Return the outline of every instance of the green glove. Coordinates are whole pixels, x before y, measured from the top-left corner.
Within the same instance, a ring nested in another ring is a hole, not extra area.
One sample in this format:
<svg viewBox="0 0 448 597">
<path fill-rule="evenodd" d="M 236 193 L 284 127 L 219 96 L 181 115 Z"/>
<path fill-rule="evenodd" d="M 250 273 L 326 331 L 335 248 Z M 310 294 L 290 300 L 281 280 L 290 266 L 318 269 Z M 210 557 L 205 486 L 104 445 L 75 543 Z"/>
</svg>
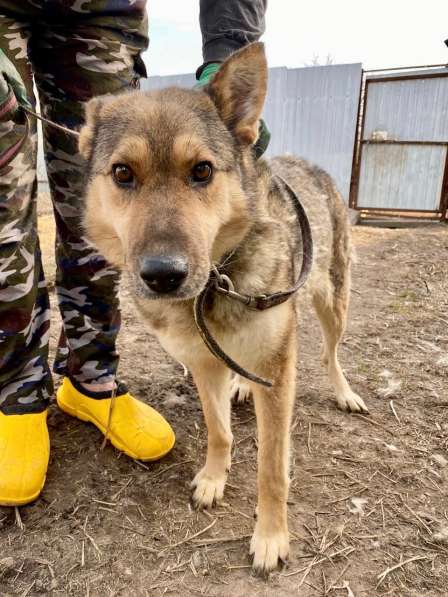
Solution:
<svg viewBox="0 0 448 597">
<path fill-rule="evenodd" d="M 12 92 L 19 103 L 20 104 L 25 106 L 31 108 L 30 104 L 27 97 L 27 92 L 25 86 L 19 73 L 11 61 L 7 57 L 0 48 L 0 107 L 7 100 Z"/>
<path fill-rule="evenodd" d="M 269 144 L 271 136 L 270 132 L 263 119 L 260 119 L 259 126 L 258 138 L 254 146 L 254 152 L 256 159 L 260 158 L 266 150 Z M 196 84 L 196 88 L 201 88 L 207 85 L 212 77 L 220 68 L 220 63 L 213 62 L 206 65 L 201 72 L 197 83 Z"/>
<path fill-rule="evenodd" d="M 216 62 L 212 62 L 207 64 L 202 70 L 195 86 L 197 88 L 201 88 L 207 85 L 212 77 L 220 68 L 221 64 Z"/>
</svg>

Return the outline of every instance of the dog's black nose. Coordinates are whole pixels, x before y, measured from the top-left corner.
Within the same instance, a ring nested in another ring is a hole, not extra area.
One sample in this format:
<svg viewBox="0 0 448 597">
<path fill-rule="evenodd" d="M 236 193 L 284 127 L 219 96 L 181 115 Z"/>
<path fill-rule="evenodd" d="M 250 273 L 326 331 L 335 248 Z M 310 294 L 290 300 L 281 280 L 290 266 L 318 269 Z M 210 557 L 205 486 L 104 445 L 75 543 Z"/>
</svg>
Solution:
<svg viewBox="0 0 448 597">
<path fill-rule="evenodd" d="M 156 293 L 169 293 L 179 288 L 181 284 L 187 276 L 188 272 L 188 263 L 183 257 L 173 256 L 159 256 L 155 257 L 151 256 L 143 259 L 141 263 L 140 276 L 147 286 Z"/>
</svg>

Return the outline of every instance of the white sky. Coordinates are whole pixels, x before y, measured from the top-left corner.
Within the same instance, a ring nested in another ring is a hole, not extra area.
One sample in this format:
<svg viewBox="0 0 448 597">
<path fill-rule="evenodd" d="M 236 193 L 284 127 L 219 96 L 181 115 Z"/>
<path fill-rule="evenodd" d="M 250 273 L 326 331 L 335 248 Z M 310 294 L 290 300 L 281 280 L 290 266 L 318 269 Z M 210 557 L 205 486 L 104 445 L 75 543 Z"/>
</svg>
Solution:
<svg viewBox="0 0 448 597">
<path fill-rule="evenodd" d="M 448 63 L 448 49 L 442 42 L 448 35 L 448 0 L 268 0 L 268 11 L 266 17 L 266 34 L 261 38 L 265 41 L 270 66 L 299 67 L 311 62 L 316 54 L 323 64 L 329 54 L 334 63 L 362 62 L 364 69 Z M 149 75 L 157 75 L 193 72 L 202 63 L 201 36 L 198 22 L 199 0 L 149 0 L 150 48 L 144 56 Z"/>
</svg>

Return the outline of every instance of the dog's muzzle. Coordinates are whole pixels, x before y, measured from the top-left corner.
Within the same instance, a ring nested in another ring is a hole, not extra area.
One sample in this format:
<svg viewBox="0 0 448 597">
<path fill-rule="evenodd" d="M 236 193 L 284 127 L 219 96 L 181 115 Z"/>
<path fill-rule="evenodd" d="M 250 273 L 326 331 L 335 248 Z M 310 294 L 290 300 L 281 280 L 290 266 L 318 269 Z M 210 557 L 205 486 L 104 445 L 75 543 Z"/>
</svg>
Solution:
<svg viewBox="0 0 448 597">
<path fill-rule="evenodd" d="M 178 290 L 188 275 L 188 262 L 184 257 L 176 256 L 147 256 L 142 259 L 139 274 L 141 278 L 147 287 L 154 292 L 160 294 L 167 294 Z"/>
</svg>

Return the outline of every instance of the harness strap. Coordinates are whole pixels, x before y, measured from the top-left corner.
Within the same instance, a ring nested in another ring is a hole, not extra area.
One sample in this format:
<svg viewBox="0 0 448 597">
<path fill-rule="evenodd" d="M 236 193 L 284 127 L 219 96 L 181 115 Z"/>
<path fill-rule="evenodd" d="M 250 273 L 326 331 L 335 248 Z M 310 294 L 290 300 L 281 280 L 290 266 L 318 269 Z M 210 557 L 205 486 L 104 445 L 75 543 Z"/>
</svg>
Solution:
<svg viewBox="0 0 448 597">
<path fill-rule="evenodd" d="M 210 351 L 215 357 L 224 362 L 227 367 L 236 373 L 249 380 L 267 387 L 272 387 L 273 383 L 244 369 L 230 357 L 226 354 L 212 335 L 207 327 L 204 316 L 204 308 L 209 292 L 214 288 L 209 282 L 204 290 L 197 296 L 194 302 L 194 314 L 195 322 L 202 339 Z"/>
</svg>

